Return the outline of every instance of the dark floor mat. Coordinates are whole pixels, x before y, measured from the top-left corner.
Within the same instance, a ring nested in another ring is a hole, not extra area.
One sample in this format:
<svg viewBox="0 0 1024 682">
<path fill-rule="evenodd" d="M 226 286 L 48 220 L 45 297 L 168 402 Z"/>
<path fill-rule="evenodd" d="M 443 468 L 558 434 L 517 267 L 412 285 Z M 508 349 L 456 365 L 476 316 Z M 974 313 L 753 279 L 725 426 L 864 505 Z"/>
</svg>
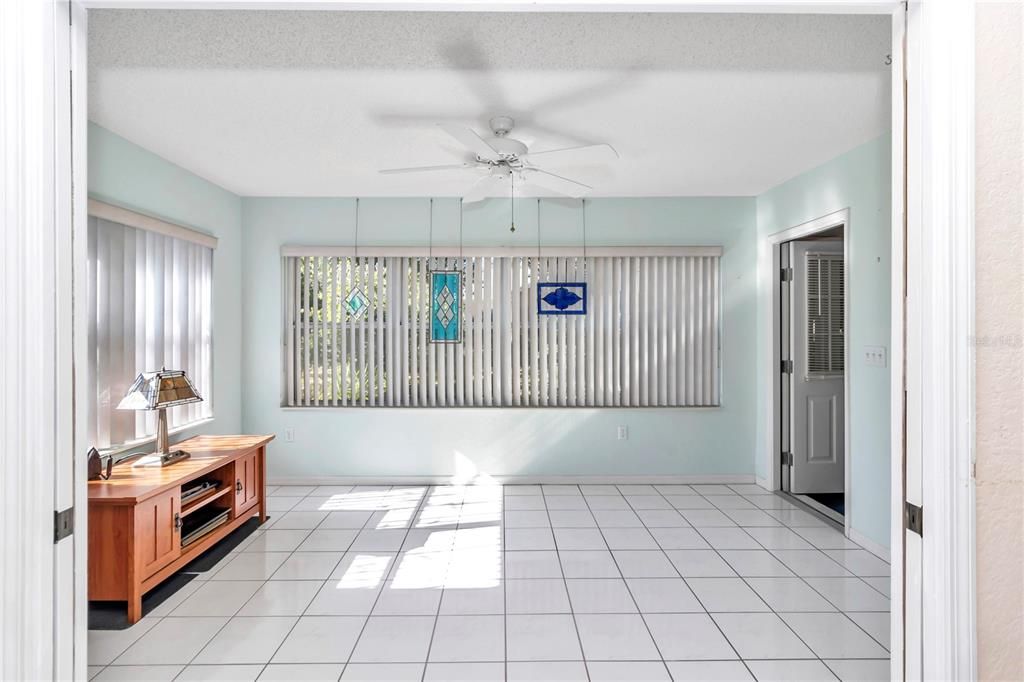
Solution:
<svg viewBox="0 0 1024 682">
<path fill-rule="evenodd" d="M 253 517 L 208 550 L 204 554 L 188 564 L 145 595 L 142 602 L 142 612 L 144 617 L 194 579 L 209 571 L 259 527 L 259 519 Z M 94 630 L 121 630 L 130 627 L 127 617 L 126 602 L 89 601 L 88 628 Z"/>
<path fill-rule="evenodd" d="M 807 496 L 822 505 L 836 512 L 841 515 L 845 515 L 845 495 L 842 493 L 808 493 Z"/>
</svg>

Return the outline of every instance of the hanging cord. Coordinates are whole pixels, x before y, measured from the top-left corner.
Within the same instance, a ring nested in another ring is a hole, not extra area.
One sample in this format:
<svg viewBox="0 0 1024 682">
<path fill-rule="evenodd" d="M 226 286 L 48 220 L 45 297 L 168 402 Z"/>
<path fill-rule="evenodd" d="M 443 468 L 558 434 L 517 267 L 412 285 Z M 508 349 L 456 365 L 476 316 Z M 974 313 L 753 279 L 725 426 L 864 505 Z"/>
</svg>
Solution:
<svg viewBox="0 0 1024 682">
<path fill-rule="evenodd" d="M 463 198 L 460 197 L 459 204 L 459 268 L 464 270 L 463 241 Z"/>
<path fill-rule="evenodd" d="M 428 233 L 428 270 L 433 270 L 432 251 L 433 220 L 433 199 L 432 196 L 429 200 Z"/>
<path fill-rule="evenodd" d="M 587 234 L 586 211 L 586 200 L 584 197 L 581 201 L 582 223 L 583 249 L 583 282 L 587 282 Z"/>
<path fill-rule="evenodd" d="M 511 223 L 510 232 L 515 233 L 515 226 L 514 222 L 515 218 L 514 190 L 514 179 L 515 175 L 514 171 L 510 171 L 511 191 L 510 202 L 511 200 Z"/>
<path fill-rule="evenodd" d="M 353 249 L 354 253 L 353 255 L 354 259 L 358 259 L 358 243 L 359 221 L 359 200 L 358 196 L 355 200 L 355 227 L 354 242 Z"/>
<path fill-rule="evenodd" d="M 540 261 L 541 259 L 541 200 L 539 196 L 537 202 L 537 260 Z"/>
</svg>

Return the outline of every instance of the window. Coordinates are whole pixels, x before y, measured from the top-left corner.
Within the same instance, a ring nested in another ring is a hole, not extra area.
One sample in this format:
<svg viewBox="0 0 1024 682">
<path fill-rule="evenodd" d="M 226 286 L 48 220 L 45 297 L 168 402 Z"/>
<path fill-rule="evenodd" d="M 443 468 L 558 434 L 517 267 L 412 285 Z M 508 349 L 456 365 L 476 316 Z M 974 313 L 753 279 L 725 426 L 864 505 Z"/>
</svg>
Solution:
<svg viewBox="0 0 1024 682">
<path fill-rule="evenodd" d="M 426 249 L 376 249 L 353 258 L 345 249 L 285 247 L 283 252 L 284 406 L 448 407 L 574 406 L 578 407 L 715 406 L 720 402 L 720 248 L 591 249 L 586 258 L 565 254 L 537 257 L 518 252 L 469 250 L 461 257 L 449 248 L 439 257 L 428 258 Z M 462 342 L 455 345 L 429 343 L 429 270 L 462 270 Z M 587 281 L 587 315 L 537 315 L 536 282 Z M 365 313 L 356 320 L 344 312 L 344 300 L 358 286 L 369 300 Z"/>
<path fill-rule="evenodd" d="M 806 257 L 807 325 L 807 376 L 819 377 L 842 375 L 844 371 L 844 262 L 842 254 L 822 253 L 808 253 Z"/>
<path fill-rule="evenodd" d="M 90 363 L 88 418 L 89 444 L 101 449 L 119 446 L 154 435 L 156 430 L 156 413 L 116 410 L 118 404 L 139 372 L 165 368 L 185 370 L 204 401 L 167 410 L 170 428 L 179 427 L 212 416 L 211 339 L 212 268 L 214 239 L 193 231 L 91 200 L 88 233 L 88 300 L 89 312 L 88 343 Z"/>
</svg>

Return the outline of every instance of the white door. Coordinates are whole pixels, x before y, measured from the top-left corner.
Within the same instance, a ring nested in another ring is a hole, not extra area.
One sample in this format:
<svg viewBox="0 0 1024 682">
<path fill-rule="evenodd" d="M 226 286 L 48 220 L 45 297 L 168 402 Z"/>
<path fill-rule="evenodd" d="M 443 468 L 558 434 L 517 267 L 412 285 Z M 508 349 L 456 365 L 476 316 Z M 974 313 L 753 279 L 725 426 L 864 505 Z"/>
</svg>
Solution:
<svg viewBox="0 0 1024 682">
<path fill-rule="evenodd" d="M 0 2 L 0 149 L 4 150 L 4 172 L 0 174 L 0 196 L 4 197 L 3 262 L 0 271 L 0 409 L 0 470 L 3 480 L 5 513 L 0 515 L 0 536 L 6 550 L 0 557 L 0 680 L 60 680 L 85 678 L 85 584 L 84 565 L 85 523 L 74 524 L 73 534 L 67 535 L 69 514 L 82 521 L 86 512 L 84 475 L 77 482 L 75 452 L 73 408 L 75 338 L 72 332 L 73 271 L 72 230 L 73 191 L 85 192 L 85 175 L 76 190 L 71 185 L 71 9 L 84 13 L 78 5 L 61 0 L 29 2 Z"/>
<path fill-rule="evenodd" d="M 789 364 L 787 371 L 790 407 L 788 440 L 791 463 L 789 470 L 789 493 L 841 493 L 845 492 L 844 355 L 844 266 L 842 241 L 797 241 L 786 244 L 792 276 L 789 282 Z"/>
</svg>

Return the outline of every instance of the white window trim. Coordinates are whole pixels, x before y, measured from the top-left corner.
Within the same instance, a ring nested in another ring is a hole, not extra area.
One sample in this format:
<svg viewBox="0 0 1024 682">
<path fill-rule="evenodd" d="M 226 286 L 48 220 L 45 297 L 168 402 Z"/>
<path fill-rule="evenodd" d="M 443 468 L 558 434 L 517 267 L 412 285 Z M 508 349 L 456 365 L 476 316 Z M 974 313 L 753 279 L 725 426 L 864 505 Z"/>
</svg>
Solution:
<svg viewBox="0 0 1024 682">
<path fill-rule="evenodd" d="M 213 336 L 214 294 L 213 268 L 215 268 L 216 249 L 219 242 L 217 238 L 199 231 L 88 197 L 87 204 L 88 209 L 84 231 L 88 233 L 89 218 L 99 218 L 139 230 L 150 232 L 210 249 L 214 259 L 211 263 L 210 330 L 209 350 L 211 366 L 209 384 L 201 394 L 209 410 L 209 414 L 182 424 L 177 424 L 169 428 L 168 433 L 172 435 L 212 423 L 216 417 L 215 384 L 216 371 L 212 367 L 215 351 L 215 340 Z M 146 448 L 156 442 L 156 432 L 143 437 L 113 444 L 98 450 L 105 455 L 118 455 L 133 449 Z M 90 447 L 94 446 L 89 440 L 87 430 L 83 429 L 84 439 Z M 90 399 L 88 390 L 84 390 L 80 399 L 86 401 Z M 83 261 L 81 274 L 75 273 L 84 281 L 86 277 Z M 87 326 L 90 322 L 76 320 L 77 325 Z M 83 260 L 88 260 L 88 251 L 82 254 Z M 85 315 L 87 306 L 80 306 Z M 88 237 L 84 236 L 80 241 L 87 242 Z"/>
<path fill-rule="evenodd" d="M 282 259 L 282 283 L 284 290 L 282 297 L 282 385 L 283 389 L 281 409 L 359 409 L 378 407 L 397 409 L 574 409 L 716 409 L 722 408 L 722 365 L 724 323 L 722 301 L 721 257 L 724 251 L 721 246 L 659 246 L 586 248 L 586 259 L 608 259 L 649 258 L 653 261 L 662 258 L 714 259 L 713 293 L 708 293 L 711 308 L 699 305 L 700 310 L 710 310 L 715 320 L 712 331 L 699 335 L 705 343 L 713 343 L 706 349 L 708 366 L 699 363 L 697 354 L 693 362 L 698 362 L 697 381 L 687 389 L 688 380 L 681 385 L 672 382 L 666 383 L 666 369 L 671 377 L 677 372 L 683 372 L 680 376 L 692 377 L 694 368 L 674 370 L 676 363 L 670 362 L 656 375 L 660 381 L 653 381 L 653 396 L 642 385 L 638 390 L 635 385 L 627 398 L 617 397 L 612 400 L 628 400 L 631 404 L 606 404 L 608 393 L 604 392 L 599 382 L 596 395 L 591 385 L 578 382 L 579 372 L 584 370 L 584 365 L 569 364 L 568 381 L 562 364 L 567 360 L 562 353 L 558 372 L 560 398 L 552 395 L 553 402 L 546 404 L 517 404 L 521 400 L 528 401 L 528 397 L 519 398 L 517 383 L 505 374 L 511 370 L 515 373 L 516 353 L 504 358 L 504 371 L 497 367 L 493 374 L 502 376 L 492 386 L 499 393 L 492 395 L 489 381 L 484 381 L 483 394 L 467 397 L 471 404 L 454 404 L 463 399 L 459 384 L 449 368 L 437 377 L 445 380 L 435 396 L 432 391 L 408 398 L 404 394 L 398 397 L 371 389 L 364 401 L 361 396 L 359 405 L 339 404 L 336 397 L 324 395 L 322 404 L 310 404 L 308 397 L 298 398 L 299 388 L 298 372 L 293 376 L 293 363 L 304 363 L 300 356 L 297 333 L 292 331 L 293 299 L 298 302 L 298 294 L 291 280 L 297 276 L 287 263 L 292 259 L 321 258 L 350 258 L 357 255 L 361 258 L 413 258 L 425 261 L 430 257 L 437 259 L 481 258 L 512 259 L 536 259 L 539 251 L 534 247 L 477 247 L 466 249 L 450 246 L 437 248 L 401 246 L 359 248 L 357 252 L 352 246 L 317 246 L 285 245 L 280 248 Z M 440 368 L 462 366 L 464 360 L 459 358 L 463 348 L 461 343 L 453 359 L 450 348 L 440 356 L 434 355 L 434 351 L 426 350 L 413 354 L 412 371 L 416 373 L 417 361 L 433 365 L 440 360 Z M 578 261 L 585 255 L 581 246 L 557 246 L 541 248 L 541 259 L 562 258 Z M 677 395 L 677 389 L 680 393 L 693 391 L 695 401 L 680 398 L 680 402 L 705 402 L 707 404 L 661 404 L 659 396 Z M 574 342 L 575 334 L 585 331 L 575 316 L 561 322 L 572 321 L 569 344 Z M 391 352 L 408 353 L 410 347 L 405 346 L 404 335 L 399 335 L 393 342 L 399 346 L 389 346 Z M 486 342 L 483 347 L 476 348 L 477 358 L 483 357 L 485 364 L 490 361 L 491 348 Z M 375 358 L 378 378 L 384 370 L 379 357 L 370 357 L 370 372 L 374 371 Z M 542 365 L 540 372 L 540 380 L 544 394 L 543 401 L 547 401 L 547 382 Z M 375 330 L 380 335 L 381 326 L 368 327 L 362 319 L 359 323 L 362 333 Z M 320 322 L 315 321 L 305 329 L 305 334 L 318 333 Z M 513 321 L 518 314 L 519 305 L 513 305 L 508 311 Z M 546 339 L 546 323 L 540 331 L 540 339 Z M 402 366 L 400 361 L 393 366 L 389 363 L 387 367 L 392 370 Z M 668 316 L 661 315 L 661 325 L 667 325 Z M 400 400 L 411 400 L 413 404 L 394 404 Z M 484 336 L 488 335 L 489 323 L 484 322 Z M 507 339 L 510 344 L 519 332 L 513 332 L 513 336 Z M 476 390 L 480 392 L 480 378 L 476 382 Z M 590 360 L 590 371 L 594 372 L 594 364 Z M 709 400 L 705 401 L 697 396 L 706 395 Z M 290 397 L 295 390 L 295 405 Z M 691 312 L 690 324 L 696 324 Z M 685 316 L 680 316 L 680 324 L 684 324 Z M 622 390 L 628 390 L 628 379 Z M 646 344 L 647 332 L 642 332 Z M 427 365 L 420 364 L 421 372 Z M 500 315 L 495 324 L 501 324 Z M 420 322 L 426 323 L 426 318 L 420 318 Z M 346 357 L 344 348 L 340 357 Z M 576 393 L 585 387 L 585 393 Z M 558 317 L 545 321 L 554 322 Z M 538 381 L 535 372 L 533 382 Z M 629 340 L 624 346 L 628 350 Z M 599 355 L 597 363 L 603 359 Z M 707 367 L 711 367 L 709 376 Z M 580 404 L 581 400 L 588 404 Z"/>
<path fill-rule="evenodd" d="M 133 450 L 146 450 L 156 442 L 156 434 L 119 444 L 106 449 L 99 450 L 100 454 L 104 456 L 113 456 L 116 460 L 118 456 Z M 187 431 L 201 427 L 208 426 L 215 422 L 215 416 L 210 416 L 193 421 L 186 424 L 179 425 L 168 429 L 169 436 L 175 436 Z"/>
<path fill-rule="evenodd" d="M 199 231 L 118 206 L 90 198 L 88 202 L 88 215 L 131 227 L 194 243 L 215 250 L 218 244 L 218 238 Z"/>
<path fill-rule="evenodd" d="M 470 247 L 462 248 L 455 246 L 373 246 L 359 247 L 358 252 L 353 246 L 318 246 L 284 245 L 280 250 L 282 257 L 372 256 L 377 257 L 435 257 L 450 258 L 462 256 L 469 257 L 491 256 L 496 257 L 537 257 L 538 247 Z M 689 256 L 722 257 L 724 247 L 712 245 L 708 246 L 616 246 L 585 247 L 586 257 L 685 257 Z M 541 257 L 583 257 L 585 248 L 577 246 L 544 246 L 539 249 Z"/>
</svg>

